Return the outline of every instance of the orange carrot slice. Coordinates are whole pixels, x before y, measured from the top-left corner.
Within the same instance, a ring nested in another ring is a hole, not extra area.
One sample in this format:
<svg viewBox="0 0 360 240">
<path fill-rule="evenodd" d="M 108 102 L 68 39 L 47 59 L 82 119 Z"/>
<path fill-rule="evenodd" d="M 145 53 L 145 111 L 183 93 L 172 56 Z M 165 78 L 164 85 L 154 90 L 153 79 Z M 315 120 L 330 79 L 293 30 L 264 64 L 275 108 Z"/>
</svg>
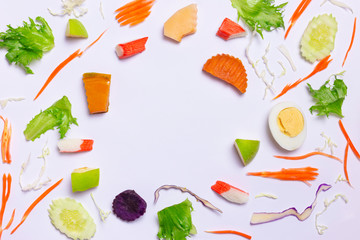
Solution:
<svg viewBox="0 0 360 240">
<path fill-rule="evenodd" d="M 300 160 L 316 155 L 320 155 L 328 157 L 339 161 L 341 162 L 343 161 L 339 158 L 332 155 L 321 152 L 311 152 L 309 153 L 304 155 L 298 156 L 278 156 L 276 155 L 273 157 L 277 158 L 289 160 Z"/>
<path fill-rule="evenodd" d="M 298 19 L 302 14 L 310 3 L 312 1 L 310 0 L 302 0 L 301 2 L 296 9 L 291 17 L 289 21 L 290 23 L 290 25 L 287 30 L 285 35 L 285 39 L 286 39 L 291 29 Z"/>
<path fill-rule="evenodd" d="M 340 118 L 339 123 L 339 125 L 342 132 L 350 147 L 358 159 L 360 159 L 360 155 L 359 153 L 353 144 L 345 128 L 344 127 L 342 122 Z"/>
<path fill-rule="evenodd" d="M 348 154 L 349 144 L 348 142 L 345 149 L 344 160 L 344 173 L 347 181 L 350 186 L 351 186 L 351 182 L 350 184 L 347 168 L 347 164 Z"/>
<path fill-rule="evenodd" d="M 279 94 L 274 98 L 272 99 L 274 100 L 282 96 L 292 89 L 299 85 L 300 83 L 308 79 L 317 73 L 322 71 L 327 68 L 332 59 L 330 59 L 331 55 L 328 55 L 328 56 L 324 58 L 316 65 L 314 69 L 309 75 L 302 79 L 300 79 L 295 82 L 291 84 L 287 84 L 283 89 L 280 94 Z"/>
<path fill-rule="evenodd" d="M 19 224 L 12 230 L 10 234 L 13 234 L 24 222 L 27 218 L 28 216 L 38 203 L 43 199 L 55 188 L 61 183 L 63 179 L 61 179 L 58 181 L 42 193 L 28 208 L 25 212 Z"/>
<path fill-rule="evenodd" d="M 350 44 L 345 56 L 343 61 L 342 66 L 343 67 L 347 58 L 348 54 L 350 51 L 352 47 L 356 31 L 356 23 L 357 19 L 355 16 L 354 22 L 352 35 Z"/>
<path fill-rule="evenodd" d="M 133 26 L 142 22 L 149 16 L 151 12 L 150 10 L 152 7 L 155 0 L 134 0 L 117 9 L 115 12 L 118 12 L 115 18 L 120 24 L 121 26 L 128 25 Z"/>
<path fill-rule="evenodd" d="M 106 30 L 100 34 L 98 38 L 89 45 L 82 51 L 79 53 L 79 56 L 82 56 L 83 53 L 92 46 L 99 41 L 101 37 L 105 34 L 107 30 Z"/>
<path fill-rule="evenodd" d="M 252 237 L 251 236 L 241 232 L 232 230 L 220 230 L 216 231 L 204 231 L 208 233 L 221 234 L 233 234 L 241 236 L 248 239 L 252 239 Z"/>
<path fill-rule="evenodd" d="M 11 126 L 9 126 L 8 119 L 4 119 L 1 115 L 0 118 L 4 121 L 4 126 L 2 135 L 1 140 L 1 152 L 3 163 L 7 163 L 10 164 L 12 160 L 11 161 L 10 148 L 11 133 L 12 131 Z"/>
<path fill-rule="evenodd" d="M 203 70 L 220 79 L 223 80 L 237 88 L 241 93 L 245 93 L 247 86 L 247 76 L 246 71 L 240 59 L 239 59 L 227 54 L 219 54 L 207 60 L 203 67 Z"/>
</svg>

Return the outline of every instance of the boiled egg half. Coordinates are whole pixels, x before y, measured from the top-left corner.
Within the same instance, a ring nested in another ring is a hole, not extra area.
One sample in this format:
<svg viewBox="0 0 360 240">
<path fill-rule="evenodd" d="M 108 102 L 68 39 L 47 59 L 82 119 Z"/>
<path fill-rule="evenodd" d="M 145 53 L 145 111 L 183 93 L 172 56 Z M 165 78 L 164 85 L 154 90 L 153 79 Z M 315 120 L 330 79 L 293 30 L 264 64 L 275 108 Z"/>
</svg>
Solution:
<svg viewBox="0 0 360 240">
<path fill-rule="evenodd" d="M 304 114 L 300 107 L 295 104 L 291 102 L 283 102 L 274 106 L 271 110 L 268 121 L 270 130 L 273 137 L 276 142 L 283 148 L 290 151 L 294 150 L 298 148 L 302 145 L 306 138 L 307 126 Z"/>
</svg>

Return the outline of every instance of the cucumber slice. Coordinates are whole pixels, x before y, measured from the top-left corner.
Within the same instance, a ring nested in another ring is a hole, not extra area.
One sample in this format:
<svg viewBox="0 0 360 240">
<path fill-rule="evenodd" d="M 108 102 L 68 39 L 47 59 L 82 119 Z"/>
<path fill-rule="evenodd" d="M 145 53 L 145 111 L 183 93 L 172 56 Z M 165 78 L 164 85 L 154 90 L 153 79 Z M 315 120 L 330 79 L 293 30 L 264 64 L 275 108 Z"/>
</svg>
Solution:
<svg viewBox="0 0 360 240">
<path fill-rule="evenodd" d="M 82 205 L 82 204 L 70 198 L 62 198 L 53 200 L 48 210 L 51 221 L 55 228 L 69 237 L 75 240 L 82 240 L 89 239 L 94 236 L 96 230 L 96 226 L 93 219 Z"/>
<path fill-rule="evenodd" d="M 330 14 L 323 14 L 313 18 L 308 25 L 302 37 L 301 42 L 301 53 L 304 58 L 309 62 L 314 63 L 315 61 L 320 60 L 329 55 L 334 48 L 335 37 L 338 29 L 338 25 L 336 19 Z"/>
</svg>

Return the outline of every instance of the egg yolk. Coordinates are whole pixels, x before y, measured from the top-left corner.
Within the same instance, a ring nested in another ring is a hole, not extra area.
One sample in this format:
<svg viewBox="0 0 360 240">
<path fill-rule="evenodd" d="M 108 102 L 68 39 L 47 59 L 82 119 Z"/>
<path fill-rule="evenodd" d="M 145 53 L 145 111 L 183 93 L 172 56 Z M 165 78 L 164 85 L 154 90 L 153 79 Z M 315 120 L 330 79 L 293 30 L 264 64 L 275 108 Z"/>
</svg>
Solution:
<svg viewBox="0 0 360 240">
<path fill-rule="evenodd" d="M 282 133 L 290 137 L 295 137 L 299 134 L 300 134 L 304 127 L 304 120 L 303 116 L 299 110 L 297 108 L 293 107 L 289 107 L 284 109 L 279 112 L 277 119 L 277 123 L 279 128 Z"/>
</svg>

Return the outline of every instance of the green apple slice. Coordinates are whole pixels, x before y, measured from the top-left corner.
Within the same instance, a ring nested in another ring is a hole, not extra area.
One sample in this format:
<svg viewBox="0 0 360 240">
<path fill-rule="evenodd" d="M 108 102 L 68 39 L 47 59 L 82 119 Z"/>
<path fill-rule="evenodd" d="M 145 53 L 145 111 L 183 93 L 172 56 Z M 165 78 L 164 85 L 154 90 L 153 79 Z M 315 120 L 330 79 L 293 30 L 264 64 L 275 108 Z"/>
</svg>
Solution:
<svg viewBox="0 0 360 240">
<path fill-rule="evenodd" d="M 74 192 L 81 191 L 85 191 L 91 188 L 93 188 L 99 185 L 100 172 L 99 168 L 95 169 L 90 168 L 86 167 L 82 167 L 84 168 L 79 168 L 74 170 L 71 174 L 71 178 L 72 190 Z"/>
<path fill-rule="evenodd" d="M 235 142 L 235 146 L 240 157 L 242 161 L 245 166 L 251 162 L 253 160 L 257 153 L 259 149 L 260 143 L 260 141 L 256 140 L 250 140 L 240 139 L 236 139 Z"/>
<path fill-rule="evenodd" d="M 75 19 L 69 19 L 66 30 L 66 37 L 77 38 L 88 38 L 88 34 L 86 29 L 82 23 L 79 20 Z"/>
</svg>

